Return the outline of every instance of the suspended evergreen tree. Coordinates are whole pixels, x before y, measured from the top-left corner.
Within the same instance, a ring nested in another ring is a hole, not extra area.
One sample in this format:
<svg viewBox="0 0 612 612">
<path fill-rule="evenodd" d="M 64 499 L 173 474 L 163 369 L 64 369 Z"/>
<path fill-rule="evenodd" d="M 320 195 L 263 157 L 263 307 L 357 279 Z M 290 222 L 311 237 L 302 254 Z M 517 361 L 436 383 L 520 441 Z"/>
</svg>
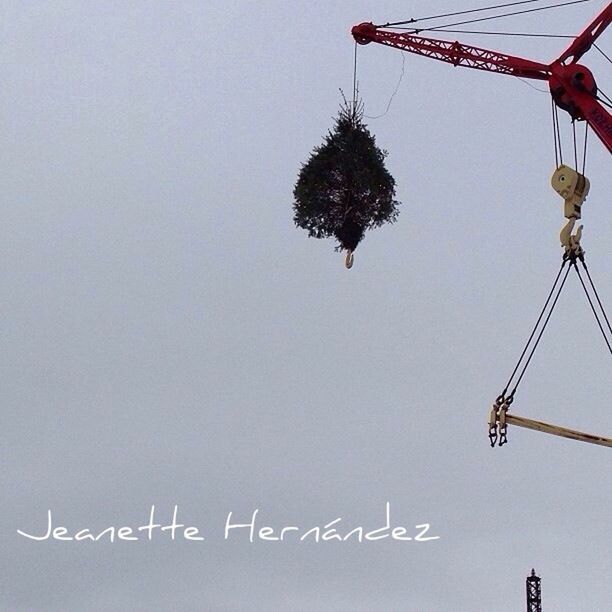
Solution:
<svg viewBox="0 0 612 612">
<path fill-rule="evenodd" d="M 336 250 L 347 250 L 346 266 L 351 267 L 353 252 L 364 236 L 365 231 L 396 220 L 399 202 L 395 200 L 395 181 L 385 167 L 384 160 L 387 154 L 376 146 L 375 140 L 363 122 L 363 105 L 359 102 L 350 104 L 345 100 L 334 123 L 334 129 L 327 134 L 322 145 L 315 147 L 308 160 L 302 167 L 294 191 L 294 221 L 297 226 L 307 230 L 311 238 L 335 237 L 338 242 Z"/>
</svg>

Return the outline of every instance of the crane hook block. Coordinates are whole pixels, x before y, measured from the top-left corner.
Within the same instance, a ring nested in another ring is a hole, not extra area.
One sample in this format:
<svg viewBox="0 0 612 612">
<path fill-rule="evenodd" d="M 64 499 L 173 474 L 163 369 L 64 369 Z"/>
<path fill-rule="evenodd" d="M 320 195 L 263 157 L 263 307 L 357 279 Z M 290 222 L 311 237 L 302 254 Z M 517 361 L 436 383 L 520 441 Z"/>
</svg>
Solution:
<svg viewBox="0 0 612 612">
<path fill-rule="evenodd" d="M 581 208 L 588 194 L 590 187 L 590 182 L 585 176 L 568 166 L 560 165 L 553 174 L 551 180 L 552 188 L 565 200 L 564 209 L 564 216 L 569 220 L 561 231 L 560 236 L 561 246 L 565 248 L 566 255 L 570 254 L 579 255 L 583 252 L 580 246 L 580 241 L 582 233 L 582 226 L 580 226 L 575 234 L 572 234 L 576 220 L 581 218 Z"/>
<path fill-rule="evenodd" d="M 555 171 L 552 176 L 551 181 L 552 188 L 565 200 L 564 213 L 565 217 L 569 219 L 581 219 L 581 207 L 589 193 L 590 183 L 586 177 L 567 165 L 560 165 Z"/>
</svg>

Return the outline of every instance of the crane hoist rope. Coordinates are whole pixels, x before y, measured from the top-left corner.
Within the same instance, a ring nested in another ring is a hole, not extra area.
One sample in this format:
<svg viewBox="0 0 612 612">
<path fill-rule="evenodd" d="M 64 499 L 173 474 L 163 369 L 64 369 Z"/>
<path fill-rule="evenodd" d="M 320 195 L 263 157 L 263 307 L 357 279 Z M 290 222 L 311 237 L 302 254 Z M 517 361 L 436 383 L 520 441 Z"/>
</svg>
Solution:
<svg viewBox="0 0 612 612">
<path fill-rule="evenodd" d="M 388 22 L 375 27 L 395 27 L 418 22 L 474 13 L 480 13 L 507 7 L 535 3 L 543 0 L 522 0 L 493 6 L 435 15 L 395 22 Z M 561 8 L 567 6 L 592 1 L 590 0 L 569 0 L 567 1 L 541 7 L 536 7 L 508 13 L 476 18 L 456 24 L 450 24 L 427 28 L 429 30 L 435 30 L 452 25 L 485 21 L 546 10 Z"/>
<path fill-rule="evenodd" d="M 503 446 L 507 441 L 507 424 L 513 424 L 553 434 L 599 444 L 603 444 L 593 440 L 608 441 L 603 445 L 612 446 L 612 439 L 574 432 L 584 437 L 578 437 L 564 434 L 573 431 L 553 425 L 537 422 L 543 427 L 530 427 L 527 423 L 529 419 L 508 414 L 515 397 L 516 392 L 538 345 L 571 269 L 575 269 L 597 323 L 609 352 L 612 357 L 612 327 L 584 260 L 584 253 L 577 255 L 573 254 L 564 259 L 560 272 L 569 260 L 570 264 L 567 268 L 561 284 L 557 290 L 556 296 L 535 342 L 516 382 L 512 390 L 508 395 L 508 390 L 538 327 L 559 279 L 558 275 L 544 307 L 506 386 L 494 402 L 489 414 L 489 437 L 491 446 Z M 606 325 L 602 321 L 578 268 L 577 261 L 581 263 L 587 273 L 591 287 Z M 559 433 L 562 429 L 566 433 Z"/>
<path fill-rule="evenodd" d="M 554 173 L 551 179 L 552 188 L 564 198 L 564 212 L 568 221 L 560 233 L 560 241 L 564 251 L 561 266 L 541 312 L 513 371 L 506 385 L 493 404 L 489 413 L 489 438 L 492 448 L 496 445 L 503 446 L 507 441 L 507 425 L 511 424 L 555 435 L 600 445 L 612 447 L 612 439 L 597 436 L 509 414 L 518 386 L 523 378 L 554 310 L 571 269 L 575 270 L 608 350 L 612 357 L 612 326 L 585 261 L 585 252 L 581 245 L 582 225 L 573 233 L 576 220 L 581 218 L 581 209 L 590 189 L 590 182 L 584 175 L 565 165 L 560 165 Z M 540 330 L 511 392 L 508 392 L 531 343 L 538 329 Z M 595 300 L 591 296 L 578 267 L 578 261 L 586 273 Z M 547 310 L 548 312 L 541 327 L 539 327 Z M 600 311 L 595 306 L 596 301 Z"/>
<path fill-rule="evenodd" d="M 555 105 L 568 113 L 573 120 L 586 121 L 607 149 L 612 153 L 612 117 L 600 99 L 598 87 L 591 71 L 579 62 L 612 21 L 612 3 L 608 3 L 603 9 L 554 61 L 547 64 L 499 52 L 463 44 L 457 41 L 453 41 L 423 37 L 410 31 L 395 31 L 386 29 L 401 22 L 388 23 L 383 25 L 375 25 L 371 22 L 364 22 L 352 27 L 352 36 L 358 44 L 365 45 L 373 42 L 454 65 L 528 79 L 547 81 Z M 460 24 L 446 24 L 441 28 Z M 562 5 L 555 5 L 550 8 L 558 8 Z M 427 28 L 430 32 L 436 28 Z"/>
<path fill-rule="evenodd" d="M 581 206 L 588 193 L 590 185 L 585 176 L 587 131 L 585 132 L 582 174 L 578 172 L 578 152 L 575 121 L 584 121 L 608 150 L 612 154 L 612 116 L 591 71 L 580 63 L 582 57 L 594 46 L 603 54 L 595 42 L 612 22 L 612 1 L 599 12 L 555 60 L 547 64 L 453 41 L 424 37 L 419 33 L 510 16 L 510 14 L 496 15 L 417 29 L 400 26 L 415 23 L 417 19 L 376 25 L 371 22 L 364 22 L 352 27 L 353 38 L 361 45 L 376 43 L 458 66 L 513 76 L 522 79 L 533 79 L 547 82 L 552 100 L 553 130 L 556 169 L 551 180 L 552 186 L 565 200 L 564 215 L 568 219 L 559 236 L 564 252 L 561 267 L 542 311 L 507 386 L 494 402 L 489 419 L 489 436 L 493 447 L 498 441 L 500 446 L 507 442 L 507 425 L 512 424 L 570 438 L 612 447 L 612 440 L 508 414 L 516 392 L 550 319 L 571 269 L 576 271 L 609 350 L 612 356 L 612 328 L 584 260 L 584 251 L 581 246 L 582 225 L 574 232 L 576 220 L 581 218 Z M 559 108 L 570 115 L 572 123 L 575 170 L 564 164 L 559 119 Z M 520 14 L 575 4 L 589 0 L 578 0 L 516 11 L 512 14 Z M 593 301 L 578 268 L 578 261 L 584 269 L 595 297 Z M 526 354 L 526 360 L 510 395 L 506 395 Z M 487 10 L 515 4 L 530 4 L 529 0 L 488 7 Z M 447 17 L 478 11 L 474 10 L 432 17 Z M 356 85 L 356 59 L 355 55 L 354 80 Z M 535 342 L 527 354 L 534 336 Z M 602 316 L 595 307 L 596 301 Z M 607 332 L 602 320 L 607 323 Z"/>
</svg>

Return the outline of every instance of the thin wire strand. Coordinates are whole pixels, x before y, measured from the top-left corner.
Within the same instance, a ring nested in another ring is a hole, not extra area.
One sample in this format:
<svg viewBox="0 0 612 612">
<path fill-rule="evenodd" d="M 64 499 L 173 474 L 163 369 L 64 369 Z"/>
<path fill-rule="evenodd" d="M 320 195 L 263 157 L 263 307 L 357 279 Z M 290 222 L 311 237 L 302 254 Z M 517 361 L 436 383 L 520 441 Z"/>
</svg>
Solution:
<svg viewBox="0 0 612 612">
<path fill-rule="evenodd" d="M 559 115 L 559 109 L 555 103 L 555 117 L 557 125 L 557 130 L 558 142 L 559 150 L 560 164 L 563 164 L 563 156 L 562 141 L 560 124 Z"/>
<path fill-rule="evenodd" d="M 607 100 L 612 103 L 612 99 L 608 96 L 600 89 L 599 88 L 599 93 Z"/>
<path fill-rule="evenodd" d="M 559 168 L 559 156 L 557 136 L 557 126 L 555 120 L 555 105 L 554 101 L 551 96 L 551 112 L 552 120 L 553 134 L 555 157 L 555 168 Z"/>
<path fill-rule="evenodd" d="M 549 303 L 553 295 L 564 267 L 567 262 L 564 259 L 555 279 L 552 287 L 530 335 L 526 343 L 514 369 L 502 393 L 502 397 L 506 393 L 523 359 L 545 313 Z"/>
<path fill-rule="evenodd" d="M 612 335 L 612 326 L 601 301 L 599 295 L 592 279 L 586 263 L 582 260 L 582 265 L 585 270 L 590 283 L 599 306 L 603 314 L 604 318 L 606 322 L 611 335 Z"/>
<path fill-rule="evenodd" d="M 374 116 L 363 115 L 365 118 L 372 119 L 377 119 L 385 116 L 388 112 L 394 98 L 398 92 L 404 75 L 405 69 L 405 61 L 406 57 L 404 52 L 402 49 L 402 67 L 400 76 L 393 92 L 392 93 L 385 110 L 382 114 Z"/>
<path fill-rule="evenodd" d="M 356 101 L 357 93 L 357 42 L 355 42 L 354 47 L 354 54 L 353 77 L 353 93 L 352 102 L 353 106 L 352 111 L 354 115 L 356 113 L 356 109 L 357 99 Z"/>
<path fill-rule="evenodd" d="M 563 154 L 561 142 L 560 125 L 559 121 L 558 108 L 553 100 L 553 108 L 554 120 L 556 128 L 557 139 L 559 154 L 559 160 L 560 164 L 563 164 Z"/>
<path fill-rule="evenodd" d="M 549 5 L 542 7 L 538 7 L 531 9 L 527 9 L 522 11 L 518 11 L 492 16 L 448 24 L 427 29 L 431 30 L 436 30 L 445 27 L 452 27 L 466 24 L 486 21 L 518 15 L 547 10 L 554 9 L 590 1 L 591 0 L 570 0 L 570 1 L 558 4 Z"/>
<path fill-rule="evenodd" d="M 522 11 L 518 11 L 474 19 L 467 20 L 453 23 L 441 24 L 443 25 L 424 28 L 410 28 L 416 33 L 423 31 L 435 31 L 445 28 L 449 28 L 461 25 L 486 21 L 518 15 L 521 15 L 534 12 L 559 8 L 567 6 L 592 1 L 590 0 L 571 0 L 567 2 L 528 9 Z M 387 24 L 383 26 L 376 26 L 379 27 L 385 27 L 398 24 Z"/>
<path fill-rule="evenodd" d="M 612 103 L 608 102 L 605 100 L 597 96 L 596 95 L 596 99 L 600 102 L 605 106 L 612 108 Z"/>
<path fill-rule="evenodd" d="M 610 63 L 612 63 L 612 59 L 600 48 L 597 44 L 593 43 L 594 48 L 600 52 Z"/>
<path fill-rule="evenodd" d="M 573 146 L 575 162 L 574 166 L 577 170 L 579 166 L 578 165 L 577 143 L 576 128 L 576 124 L 575 120 L 572 120 L 573 143 Z"/>
<path fill-rule="evenodd" d="M 604 99 L 596 95 L 596 99 L 605 105 L 612 108 L 612 99 L 599 89 L 598 92 Z"/>
<path fill-rule="evenodd" d="M 596 321 L 603 336 L 610 353 L 612 356 L 612 346 L 602 325 L 596 310 L 589 294 L 586 286 L 583 280 L 577 265 L 573 261 L 573 266 L 577 273 L 581 284 L 583 288 L 596 320 Z"/>
<path fill-rule="evenodd" d="M 541 93 L 545 93 L 546 94 L 550 93 L 549 91 L 542 89 L 538 88 L 538 87 L 533 85 L 532 83 L 525 79 L 521 77 L 515 77 L 531 88 Z"/>
<path fill-rule="evenodd" d="M 586 167 L 587 149 L 588 131 L 589 125 L 585 121 L 585 128 L 584 143 L 583 156 L 582 173 L 584 176 Z"/>
<path fill-rule="evenodd" d="M 571 266 L 568 266 L 564 277 L 547 317 L 528 358 L 518 379 L 510 395 L 510 398 L 514 396 L 531 360 L 545 330 L 556 305 L 571 269 Z"/>
<path fill-rule="evenodd" d="M 384 27 L 393 26 L 440 18 L 455 16 L 466 14 L 491 10 L 512 6 L 532 3 L 542 0 L 522 0 L 498 5 L 467 10 L 418 18 L 413 18 L 409 20 L 397 22 L 387 23 L 378 27 Z"/>
<path fill-rule="evenodd" d="M 438 28 L 435 30 L 439 32 L 450 33 L 473 34 L 494 35 L 503 36 L 526 37 L 558 38 L 562 38 L 567 39 L 571 38 L 575 39 L 577 36 L 540 33 L 527 33 L 507 32 L 495 31 L 473 30 L 449 29 L 444 29 Z"/>
<path fill-rule="evenodd" d="M 612 102 L 612 99 L 608 96 L 600 89 L 599 88 L 599 93 L 607 100 L 610 102 Z"/>
</svg>

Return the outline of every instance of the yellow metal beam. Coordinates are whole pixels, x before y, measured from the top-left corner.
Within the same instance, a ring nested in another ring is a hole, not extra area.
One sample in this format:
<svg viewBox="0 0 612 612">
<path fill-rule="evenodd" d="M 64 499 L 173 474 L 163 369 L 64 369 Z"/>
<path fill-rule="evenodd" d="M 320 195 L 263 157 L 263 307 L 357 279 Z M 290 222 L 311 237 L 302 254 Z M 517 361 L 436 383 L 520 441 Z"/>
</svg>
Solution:
<svg viewBox="0 0 612 612">
<path fill-rule="evenodd" d="M 529 429 L 546 433 L 602 446 L 612 447 L 612 439 L 593 435 L 531 419 L 506 413 L 505 417 L 506 423 Z"/>
</svg>

